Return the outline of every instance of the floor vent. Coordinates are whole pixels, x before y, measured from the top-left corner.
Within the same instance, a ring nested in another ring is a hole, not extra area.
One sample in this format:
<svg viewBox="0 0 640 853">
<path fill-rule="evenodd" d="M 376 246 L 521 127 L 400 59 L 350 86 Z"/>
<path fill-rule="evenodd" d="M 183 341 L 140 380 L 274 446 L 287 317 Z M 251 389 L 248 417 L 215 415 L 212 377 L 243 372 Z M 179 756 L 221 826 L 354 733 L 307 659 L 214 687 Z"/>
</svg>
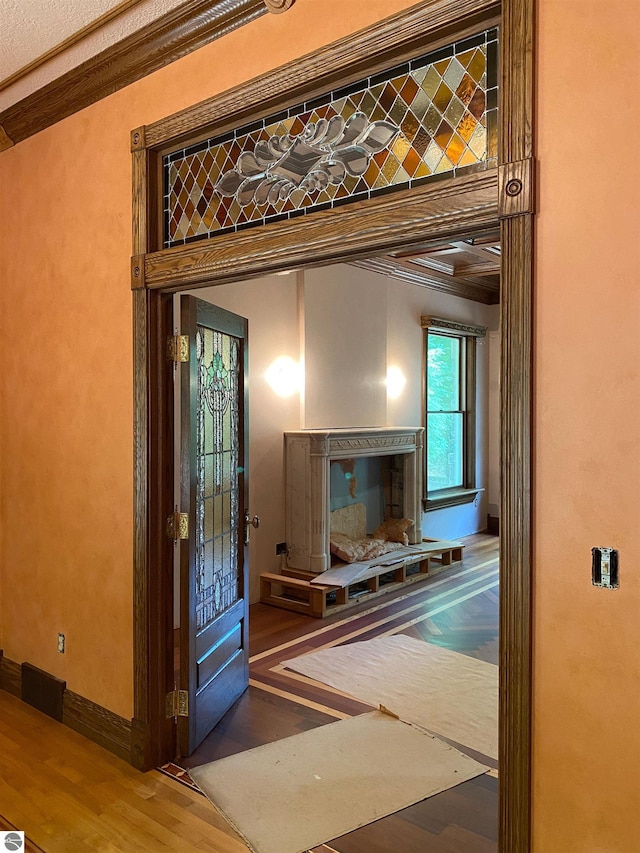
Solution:
<svg viewBox="0 0 640 853">
<path fill-rule="evenodd" d="M 53 676 L 46 672 L 26 662 L 22 666 L 22 687 L 21 698 L 25 702 L 58 721 L 62 722 L 63 710 L 63 695 L 66 688 L 66 682 Z"/>
</svg>

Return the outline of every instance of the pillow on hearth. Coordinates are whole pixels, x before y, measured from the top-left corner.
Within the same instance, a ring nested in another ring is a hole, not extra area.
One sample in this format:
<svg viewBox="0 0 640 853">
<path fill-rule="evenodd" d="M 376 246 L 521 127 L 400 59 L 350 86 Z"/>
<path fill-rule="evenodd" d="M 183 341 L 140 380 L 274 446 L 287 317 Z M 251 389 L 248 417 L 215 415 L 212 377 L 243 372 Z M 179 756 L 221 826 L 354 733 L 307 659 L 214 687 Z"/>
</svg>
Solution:
<svg viewBox="0 0 640 853">
<path fill-rule="evenodd" d="M 379 538 L 354 540 L 344 534 L 336 532 L 331 532 L 330 537 L 330 549 L 333 554 L 346 562 L 358 562 L 372 559 L 385 553 L 389 550 L 385 541 Z"/>
<path fill-rule="evenodd" d="M 389 518 L 382 522 L 378 528 L 373 534 L 374 539 L 381 539 L 384 541 L 389 541 L 401 543 L 405 545 L 409 545 L 409 539 L 406 530 L 411 527 L 414 523 L 412 519 L 403 518 L 399 519 L 393 518 Z"/>
</svg>

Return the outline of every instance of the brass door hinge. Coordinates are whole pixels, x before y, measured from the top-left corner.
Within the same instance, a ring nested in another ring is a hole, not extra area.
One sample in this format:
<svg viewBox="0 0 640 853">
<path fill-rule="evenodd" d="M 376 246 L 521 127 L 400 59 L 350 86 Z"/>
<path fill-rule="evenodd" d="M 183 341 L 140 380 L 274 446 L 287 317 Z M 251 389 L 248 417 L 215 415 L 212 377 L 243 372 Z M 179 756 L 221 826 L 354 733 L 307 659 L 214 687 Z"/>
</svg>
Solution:
<svg viewBox="0 0 640 853">
<path fill-rule="evenodd" d="M 189 538 L 189 521 L 187 513 L 174 512 L 167 517 L 166 528 L 166 533 L 169 538 L 175 540 L 185 540 Z"/>
<path fill-rule="evenodd" d="M 167 337 L 167 358 L 175 363 L 185 363 L 189 361 L 189 335 L 175 335 Z"/>
<path fill-rule="evenodd" d="M 189 702 L 188 695 L 188 691 L 175 689 L 166 694 L 165 705 L 165 714 L 167 719 L 182 717 L 188 717 L 188 708 Z"/>
</svg>

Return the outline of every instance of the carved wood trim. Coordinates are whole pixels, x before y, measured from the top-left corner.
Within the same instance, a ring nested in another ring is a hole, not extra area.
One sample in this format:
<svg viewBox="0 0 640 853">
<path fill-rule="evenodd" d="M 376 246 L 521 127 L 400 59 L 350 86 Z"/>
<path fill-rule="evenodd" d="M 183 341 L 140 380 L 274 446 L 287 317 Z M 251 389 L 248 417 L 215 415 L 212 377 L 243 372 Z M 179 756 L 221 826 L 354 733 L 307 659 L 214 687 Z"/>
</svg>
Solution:
<svg viewBox="0 0 640 853">
<path fill-rule="evenodd" d="M 534 162 L 532 157 L 528 159 L 502 165 L 498 168 L 499 196 L 499 217 L 504 218 L 534 212 L 534 196 L 533 192 L 534 172 Z"/>
<path fill-rule="evenodd" d="M 14 142 L 8 135 L 0 123 L 0 152 L 8 149 L 14 145 Z"/>
<path fill-rule="evenodd" d="M 266 6 L 268 11 L 276 14 L 285 12 L 293 6 L 295 0 L 264 0 Z"/>
<path fill-rule="evenodd" d="M 500 52 L 499 75 L 500 108 L 498 119 L 500 163 L 510 163 L 526 160 L 534 155 L 533 120 L 534 99 L 533 50 L 534 28 L 534 0 L 502 0 L 502 21 L 500 33 Z"/>
<path fill-rule="evenodd" d="M 132 290 L 141 289 L 145 289 L 144 265 L 145 255 L 138 255 L 131 258 L 131 286 Z"/>
<path fill-rule="evenodd" d="M 134 290 L 133 295 L 133 349 L 134 395 L 133 407 L 134 423 L 134 563 L 133 596 L 134 610 L 133 619 L 134 717 L 132 723 L 132 758 L 134 765 L 141 769 L 147 769 L 149 738 L 146 730 L 150 712 L 149 688 L 153 665 L 150 652 L 152 615 L 149 576 L 150 569 L 147 552 L 149 536 L 148 529 L 149 504 L 148 499 L 149 458 L 148 437 L 148 407 L 147 398 L 149 381 L 147 364 L 148 342 L 147 293 L 143 290 Z"/>
<path fill-rule="evenodd" d="M 502 331 L 501 376 L 501 430 L 500 599 L 500 803 L 500 853 L 529 853 L 531 826 L 531 465 L 532 333 L 532 215 L 526 215 L 501 220 L 502 270 L 501 325 Z"/>
<path fill-rule="evenodd" d="M 497 171 L 491 170 L 376 197 L 369 200 L 252 229 L 146 255 L 144 277 L 148 288 L 186 287 L 205 282 L 218 283 L 233 281 L 256 273 L 267 274 L 291 267 L 299 268 L 356 258 L 363 255 L 381 252 L 422 240 L 427 232 L 430 237 L 445 237 L 454 233 L 482 230 L 494 226 L 497 220 Z"/>
<path fill-rule="evenodd" d="M 487 330 L 486 326 L 455 321 L 430 315 L 421 315 L 421 328 L 434 332 L 443 331 L 449 331 L 457 334 L 475 337 L 485 337 Z"/>
<path fill-rule="evenodd" d="M 0 82 L 0 93 L 35 70 L 111 22 L 141 2 L 141 0 L 122 0 L 116 6 L 110 9 L 47 51 L 37 57 Z"/>
<path fill-rule="evenodd" d="M 213 3 L 209 0 L 190 0 L 73 69 L 0 113 L 0 123 L 9 137 L 17 143 L 69 116 L 160 68 L 267 13 L 263 0 L 221 0 Z"/>
<path fill-rule="evenodd" d="M 221 132 L 300 101 L 314 97 L 337 86 L 343 86 L 395 64 L 499 23 L 499 4 L 494 0 L 430 0 L 353 34 L 264 75 L 147 126 L 147 139 L 149 147 L 160 148 L 206 131 Z"/>
<path fill-rule="evenodd" d="M 164 698 L 173 684 L 173 624 L 172 595 L 173 577 L 172 544 L 165 535 L 164 524 L 168 508 L 173 506 L 173 470 L 161 461 L 171 457 L 173 445 L 173 412 L 170 392 L 171 368 L 166 359 L 166 336 L 171 328 L 171 298 L 142 289 L 133 290 L 134 408 L 134 647 L 134 717 L 132 721 L 132 763 L 140 769 L 149 769 L 165 761 L 175 751 L 175 726 L 164 716 Z"/>
<path fill-rule="evenodd" d="M 144 125 L 143 125 L 131 131 L 131 152 L 146 150 L 146 130 Z"/>
<path fill-rule="evenodd" d="M 501 361 L 501 478 L 500 553 L 501 579 L 500 610 L 500 723 L 499 853 L 528 853 L 531 845 L 531 734 L 532 712 L 531 609 L 532 535 L 531 498 L 532 336 L 533 240 L 533 217 L 529 212 L 501 219 L 502 270 L 501 275 L 502 356 Z M 534 0 L 503 0 L 500 46 L 500 74 L 499 149 L 504 178 L 518 164 L 529 163 L 524 174 L 529 188 L 520 203 L 532 211 L 534 193 L 532 168 L 533 144 L 534 79 L 533 74 Z"/>
</svg>

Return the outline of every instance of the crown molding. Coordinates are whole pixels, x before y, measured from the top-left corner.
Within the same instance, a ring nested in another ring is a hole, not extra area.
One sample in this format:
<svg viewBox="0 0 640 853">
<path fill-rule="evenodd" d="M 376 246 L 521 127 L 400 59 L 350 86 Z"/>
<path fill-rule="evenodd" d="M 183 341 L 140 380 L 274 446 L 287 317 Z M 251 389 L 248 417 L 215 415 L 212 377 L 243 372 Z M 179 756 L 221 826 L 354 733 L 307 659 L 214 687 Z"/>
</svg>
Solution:
<svg viewBox="0 0 640 853">
<path fill-rule="evenodd" d="M 142 0 L 123 0 L 115 6 L 111 8 L 91 22 L 48 50 L 17 70 L 6 78 L 0 81 L 0 92 L 4 91 L 62 53 L 78 44 L 84 39 L 96 32 L 121 16 L 140 3 Z"/>
<path fill-rule="evenodd" d="M 0 113 L 0 151 L 23 140 L 199 48 L 267 13 L 267 8 L 263 0 L 190 0 L 90 59 Z"/>
</svg>

